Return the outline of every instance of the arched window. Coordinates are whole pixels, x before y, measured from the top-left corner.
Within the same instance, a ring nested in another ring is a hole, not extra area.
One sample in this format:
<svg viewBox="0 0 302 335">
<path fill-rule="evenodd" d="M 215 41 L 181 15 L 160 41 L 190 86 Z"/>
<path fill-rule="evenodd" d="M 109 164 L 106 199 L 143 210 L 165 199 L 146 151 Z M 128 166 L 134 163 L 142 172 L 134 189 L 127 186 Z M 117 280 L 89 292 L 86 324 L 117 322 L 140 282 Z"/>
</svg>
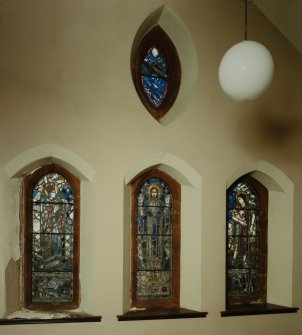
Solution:
<svg viewBox="0 0 302 335">
<path fill-rule="evenodd" d="M 160 120 L 168 111 L 172 106 L 177 97 L 180 85 L 181 75 L 181 70 L 180 61 L 175 47 L 168 35 L 157 25 L 151 29 L 148 33 L 144 35 L 137 45 L 134 46 L 135 49 L 132 54 L 131 63 L 132 77 L 137 92 L 142 102 L 146 108 L 155 119 Z"/>
<path fill-rule="evenodd" d="M 132 307 L 148 308 L 157 307 L 163 308 L 168 307 L 179 307 L 180 255 L 180 185 L 173 179 L 166 174 L 159 170 L 152 170 L 137 178 L 132 184 L 132 283 L 131 287 Z"/>
<path fill-rule="evenodd" d="M 268 198 L 268 191 L 263 185 L 247 174 L 232 184 L 227 191 L 227 238 L 226 281 L 227 285 L 226 294 L 226 300 L 227 308 L 236 305 L 264 304 L 267 300 L 267 224 Z"/>
<path fill-rule="evenodd" d="M 24 231 L 24 305 L 29 308 L 73 308 L 78 306 L 79 302 L 79 244 L 80 184 L 78 178 L 73 175 L 65 169 L 55 164 L 51 164 L 40 168 L 25 178 L 24 183 L 25 226 Z"/>
</svg>

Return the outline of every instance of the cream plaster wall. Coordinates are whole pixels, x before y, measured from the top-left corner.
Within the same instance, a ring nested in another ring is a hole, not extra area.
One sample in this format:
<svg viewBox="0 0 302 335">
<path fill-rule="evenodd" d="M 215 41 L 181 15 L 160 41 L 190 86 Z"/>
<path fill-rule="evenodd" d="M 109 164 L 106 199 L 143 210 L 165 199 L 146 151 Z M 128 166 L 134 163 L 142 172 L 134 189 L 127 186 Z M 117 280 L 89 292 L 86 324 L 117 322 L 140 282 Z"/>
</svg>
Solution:
<svg viewBox="0 0 302 335">
<path fill-rule="evenodd" d="M 0 252 L 0 288 L 4 271 L 9 261 L 10 245 L 14 246 L 16 241 L 7 239 L 16 229 L 19 184 L 11 185 L 11 192 L 5 193 L 7 180 L 5 166 L 23 152 L 44 145 L 55 146 L 71 152 L 89 165 L 96 173 L 85 201 L 90 203 L 90 235 L 81 245 L 82 250 L 89 250 L 90 244 L 95 245 L 92 259 L 86 251 L 84 265 L 92 277 L 88 306 L 93 304 L 93 310 L 103 316 L 102 323 L 13 326 L 0 326 L 0 334 L 62 334 L 66 332 L 76 334 L 174 334 L 233 334 L 300 335 L 302 331 L 301 312 L 293 314 L 221 318 L 220 311 L 224 310 L 225 282 L 225 192 L 228 179 L 242 167 L 262 159 L 284 172 L 294 185 L 293 256 L 292 305 L 298 307 L 302 305 L 301 235 L 302 207 L 301 111 L 302 57 L 254 6 L 249 7 L 249 37 L 267 46 L 274 57 L 276 71 L 272 84 L 263 96 L 254 101 L 245 103 L 233 102 L 222 93 L 216 78 L 220 60 L 227 49 L 243 38 L 241 1 L 207 0 L 168 0 L 164 2 L 180 19 L 188 31 L 195 46 L 199 68 L 196 87 L 185 109 L 174 119 L 163 126 L 155 121 L 143 107 L 132 84 L 129 62 L 133 40 L 138 29 L 147 16 L 164 4 L 158 0 L 90 0 L 7 0 L 0 4 L 0 168 Z M 124 234 L 126 193 L 125 176 L 136 166 L 161 152 L 175 156 L 192 168 L 202 178 L 200 202 L 200 236 L 194 236 L 201 254 L 197 256 L 187 254 L 181 259 L 185 269 L 194 260 L 201 270 L 200 290 L 194 303 L 210 313 L 206 319 L 160 320 L 141 322 L 118 322 L 115 316 L 123 311 L 126 292 L 124 281 L 124 264 L 127 260 L 124 254 Z M 0 312 L 4 313 L 4 299 L 1 295 Z M 7 197 L 15 191 L 15 198 Z"/>
</svg>

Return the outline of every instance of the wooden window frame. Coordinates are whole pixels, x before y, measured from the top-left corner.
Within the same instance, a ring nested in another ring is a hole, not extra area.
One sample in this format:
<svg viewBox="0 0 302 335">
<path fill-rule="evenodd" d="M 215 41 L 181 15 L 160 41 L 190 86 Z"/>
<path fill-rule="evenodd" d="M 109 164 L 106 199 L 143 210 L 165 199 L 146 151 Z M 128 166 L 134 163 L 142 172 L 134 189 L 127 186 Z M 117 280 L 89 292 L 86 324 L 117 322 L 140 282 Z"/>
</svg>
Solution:
<svg viewBox="0 0 302 335">
<path fill-rule="evenodd" d="M 139 97 L 145 107 L 156 120 L 159 120 L 167 113 L 174 103 L 177 97 L 179 91 L 181 79 L 181 65 L 177 51 L 173 43 L 169 37 L 161 27 L 157 25 L 150 30 L 142 37 L 137 46 L 133 46 L 136 48 L 132 54 L 131 61 L 131 69 L 133 82 Z M 157 46 L 164 54 L 168 67 L 169 73 L 169 77 L 167 94 L 161 105 L 156 109 L 149 101 L 145 94 L 141 80 L 141 65 L 148 50 L 152 46 Z"/>
<path fill-rule="evenodd" d="M 257 304 L 262 305 L 267 303 L 267 264 L 268 248 L 267 244 L 268 240 L 268 190 L 258 181 L 249 175 L 245 175 L 234 182 L 227 190 L 227 203 L 226 210 L 228 213 L 228 195 L 230 190 L 236 185 L 241 182 L 248 184 L 255 190 L 259 200 L 259 254 L 258 265 L 259 269 L 258 273 L 259 277 L 259 285 L 260 289 L 258 293 L 247 296 L 238 296 L 228 297 L 227 285 L 228 267 L 227 257 L 228 253 L 228 224 L 226 221 L 226 306 L 227 310 L 235 306 L 244 306 Z"/>
<path fill-rule="evenodd" d="M 38 310 L 43 310 L 52 311 L 73 309 L 79 307 L 80 295 L 79 272 L 80 248 L 80 182 L 78 178 L 64 168 L 56 164 L 51 164 L 43 166 L 24 178 L 24 218 L 25 222 L 23 232 L 23 241 L 24 251 L 23 256 L 24 260 L 23 265 L 23 278 L 24 300 L 24 306 L 29 309 Z M 74 234 L 73 245 L 73 300 L 70 302 L 32 302 L 32 233 L 33 189 L 38 180 L 45 175 L 52 172 L 55 172 L 65 178 L 71 186 L 73 190 L 74 200 L 74 223 L 73 230 Z"/>
<path fill-rule="evenodd" d="M 179 183 L 167 174 L 157 169 L 153 169 L 138 177 L 132 184 L 132 200 L 131 223 L 131 306 L 133 307 L 150 309 L 179 308 L 180 304 L 180 224 L 180 212 L 181 190 Z M 172 194 L 173 200 L 172 220 L 173 224 L 172 251 L 172 299 L 151 299 L 145 300 L 137 299 L 136 294 L 136 276 L 137 268 L 136 270 L 137 247 L 137 226 L 136 222 L 137 202 L 136 196 L 138 191 L 145 181 L 153 177 L 161 179 L 168 185 Z"/>
</svg>

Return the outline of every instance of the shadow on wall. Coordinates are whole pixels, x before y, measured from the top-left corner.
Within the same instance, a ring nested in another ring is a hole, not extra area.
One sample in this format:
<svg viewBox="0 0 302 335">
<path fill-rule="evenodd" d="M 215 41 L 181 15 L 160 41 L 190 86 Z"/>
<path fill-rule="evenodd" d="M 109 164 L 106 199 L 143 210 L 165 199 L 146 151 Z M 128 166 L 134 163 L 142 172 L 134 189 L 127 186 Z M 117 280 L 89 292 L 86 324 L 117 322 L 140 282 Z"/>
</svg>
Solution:
<svg viewBox="0 0 302 335">
<path fill-rule="evenodd" d="M 7 265 L 5 272 L 5 276 L 6 296 L 6 313 L 8 314 L 20 309 L 20 280 L 19 282 L 20 274 L 20 260 L 15 261 L 11 258 L 9 262 Z"/>
<path fill-rule="evenodd" d="M 302 147 L 302 121 L 298 113 L 289 113 L 290 107 L 285 111 L 276 111 L 270 106 L 265 106 L 263 105 L 258 109 L 251 110 L 247 113 L 243 112 L 238 118 L 237 125 L 237 134 L 239 142 L 245 147 L 254 152 L 262 152 L 268 157 L 278 155 L 291 160 L 297 160 L 302 159 L 296 153 L 297 147 Z"/>
</svg>

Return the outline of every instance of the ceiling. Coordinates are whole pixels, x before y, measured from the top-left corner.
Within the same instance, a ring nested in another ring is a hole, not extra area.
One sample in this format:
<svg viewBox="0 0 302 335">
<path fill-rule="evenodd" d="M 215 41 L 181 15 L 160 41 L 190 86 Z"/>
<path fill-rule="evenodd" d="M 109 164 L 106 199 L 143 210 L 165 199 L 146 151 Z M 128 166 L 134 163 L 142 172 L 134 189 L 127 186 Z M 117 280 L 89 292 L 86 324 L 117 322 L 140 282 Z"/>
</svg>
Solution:
<svg viewBox="0 0 302 335">
<path fill-rule="evenodd" d="M 259 9 L 279 30 L 294 46 L 302 55 L 302 0 L 253 0 L 253 2 Z"/>
</svg>

